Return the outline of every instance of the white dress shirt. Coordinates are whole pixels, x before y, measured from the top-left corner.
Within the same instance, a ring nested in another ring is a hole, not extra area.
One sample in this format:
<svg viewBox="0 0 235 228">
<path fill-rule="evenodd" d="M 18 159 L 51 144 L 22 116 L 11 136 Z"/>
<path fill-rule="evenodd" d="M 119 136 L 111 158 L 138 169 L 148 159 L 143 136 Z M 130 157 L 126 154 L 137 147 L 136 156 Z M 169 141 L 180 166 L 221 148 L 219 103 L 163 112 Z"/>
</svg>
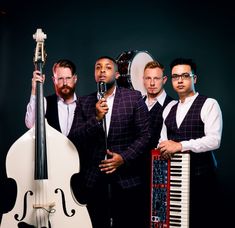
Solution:
<svg viewBox="0 0 235 228">
<path fill-rule="evenodd" d="M 203 105 L 200 113 L 201 119 L 204 124 L 204 130 L 205 136 L 195 139 L 191 139 L 187 141 L 181 141 L 182 147 L 182 152 L 185 151 L 190 150 L 194 152 L 204 152 L 214 150 L 219 148 L 221 140 L 222 132 L 222 113 L 218 103 L 215 99 L 208 98 Z M 179 101 L 177 109 L 176 116 L 177 127 L 179 128 L 184 118 L 191 106 L 194 101 L 198 95 L 198 93 L 194 94 L 196 95 L 186 98 L 184 102 Z M 169 103 L 166 107 L 163 112 L 163 117 L 164 121 L 159 142 L 167 140 L 167 131 L 165 123 L 165 120 L 169 113 L 173 105 L 177 103 L 177 100 Z"/>
<path fill-rule="evenodd" d="M 58 98 L 57 102 L 58 108 L 58 114 L 59 122 L 62 134 L 66 135 L 66 137 L 69 133 L 70 129 L 71 128 L 74 116 L 74 112 L 76 107 L 76 102 L 77 98 L 75 93 L 74 96 L 74 97 L 72 102 L 68 104 L 64 102 L 64 100 L 60 97 L 56 97 Z M 27 110 L 25 118 L 25 123 L 28 128 L 32 128 L 34 126 L 35 122 L 35 110 L 36 96 L 31 94 L 30 101 L 27 106 Z M 44 97 L 44 103 L 45 109 L 46 111 L 47 104 L 46 100 Z"/>
<path fill-rule="evenodd" d="M 164 89 L 161 94 L 153 99 L 152 100 L 154 101 L 150 102 L 148 96 L 149 95 L 146 95 L 146 99 L 145 102 L 147 106 L 149 111 L 151 110 L 154 105 L 155 105 L 158 101 L 160 105 L 163 106 L 165 99 L 167 94 L 166 93 Z"/>
</svg>

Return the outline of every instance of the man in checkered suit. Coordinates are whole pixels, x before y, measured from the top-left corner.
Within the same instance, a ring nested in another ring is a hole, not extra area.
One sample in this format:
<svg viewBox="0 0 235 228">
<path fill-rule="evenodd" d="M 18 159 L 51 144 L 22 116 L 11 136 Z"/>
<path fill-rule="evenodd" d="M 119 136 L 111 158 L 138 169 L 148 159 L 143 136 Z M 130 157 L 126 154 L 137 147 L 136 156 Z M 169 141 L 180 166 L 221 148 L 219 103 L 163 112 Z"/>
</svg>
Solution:
<svg viewBox="0 0 235 228">
<path fill-rule="evenodd" d="M 117 228 L 144 227 L 148 224 L 147 212 L 148 208 L 145 180 L 148 173 L 146 159 L 149 147 L 150 136 L 149 127 L 149 113 L 140 92 L 124 88 L 120 88 L 116 87 L 116 80 L 119 76 L 117 64 L 114 59 L 104 56 L 96 60 L 95 67 L 95 79 L 97 83 L 101 82 L 105 82 L 107 86 L 107 90 L 103 96 L 96 92 L 84 97 L 79 98 L 75 112 L 74 120 L 69 137 L 74 143 L 78 149 L 81 162 L 81 169 L 77 182 L 78 200 L 83 199 L 88 208 L 94 228 L 100 228 L 113 227 Z"/>
</svg>

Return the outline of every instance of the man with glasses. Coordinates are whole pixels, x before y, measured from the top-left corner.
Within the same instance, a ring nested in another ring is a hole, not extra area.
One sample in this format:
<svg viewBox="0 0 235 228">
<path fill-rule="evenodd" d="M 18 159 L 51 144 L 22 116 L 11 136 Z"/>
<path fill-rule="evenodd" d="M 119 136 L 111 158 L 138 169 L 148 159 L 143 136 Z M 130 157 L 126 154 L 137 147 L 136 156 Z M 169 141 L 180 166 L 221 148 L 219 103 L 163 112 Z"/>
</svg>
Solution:
<svg viewBox="0 0 235 228">
<path fill-rule="evenodd" d="M 214 227 L 218 224 L 216 214 L 218 211 L 218 198 L 216 184 L 216 160 L 213 151 L 220 147 L 222 131 L 222 114 L 219 105 L 215 99 L 209 98 L 196 92 L 195 85 L 197 81 L 196 68 L 196 64 L 190 59 L 177 58 L 170 64 L 173 88 L 178 94 L 179 100 L 174 106 L 167 106 L 163 112 L 163 117 L 164 121 L 158 146 L 164 158 L 171 158 L 175 152 L 190 152 L 190 228 L 195 227 Z"/>
<path fill-rule="evenodd" d="M 75 93 L 75 89 L 77 81 L 76 68 L 75 64 L 71 61 L 66 59 L 60 59 L 54 64 L 52 69 L 53 73 L 52 79 L 54 84 L 55 94 L 46 97 L 45 102 L 45 117 L 50 125 L 54 128 L 59 131 L 63 134 L 67 136 L 70 130 L 73 120 L 77 97 Z M 27 110 L 25 118 L 25 123 L 28 128 L 33 128 L 35 121 L 35 113 L 36 91 L 36 81 L 44 82 L 45 76 L 40 74 L 40 71 L 36 70 L 33 73 L 32 83 L 32 87 L 30 101 L 27 106 Z"/>
</svg>

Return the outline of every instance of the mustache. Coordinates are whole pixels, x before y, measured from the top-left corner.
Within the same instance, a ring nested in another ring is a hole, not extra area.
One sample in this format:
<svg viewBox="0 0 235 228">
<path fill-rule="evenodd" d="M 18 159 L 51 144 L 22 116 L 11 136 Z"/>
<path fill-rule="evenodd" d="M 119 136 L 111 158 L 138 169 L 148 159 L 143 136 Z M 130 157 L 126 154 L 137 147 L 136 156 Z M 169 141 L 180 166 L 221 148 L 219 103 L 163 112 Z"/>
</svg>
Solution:
<svg viewBox="0 0 235 228">
<path fill-rule="evenodd" d="M 63 89 L 71 89 L 73 88 L 67 85 L 62 85 L 64 86 L 60 88 Z"/>
<path fill-rule="evenodd" d="M 75 92 L 75 87 L 71 87 L 66 85 L 62 87 L 58 89 L 57 88 L 57 92 L 63 99 L 67 99 L 70 98 Z"/>
</svg>

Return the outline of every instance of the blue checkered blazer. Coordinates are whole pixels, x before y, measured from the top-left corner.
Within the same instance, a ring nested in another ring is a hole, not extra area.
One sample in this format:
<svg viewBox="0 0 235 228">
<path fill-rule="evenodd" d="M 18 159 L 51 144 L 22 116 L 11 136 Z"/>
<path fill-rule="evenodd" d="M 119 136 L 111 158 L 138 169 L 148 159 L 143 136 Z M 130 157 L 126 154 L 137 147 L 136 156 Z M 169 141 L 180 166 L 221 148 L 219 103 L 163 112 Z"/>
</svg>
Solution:
<svg viewBox="0 0 235 228">
<path fill-rule="evenodd" d="M 145 155 L 150 151 L 148 151 L 150 139 L 149 122 L 149 113 L 140 92 L 131 90 L 124 88 L 117 88 L 114 100 L 109 132 L 107 140 L 108 148 L 111 151 L 120 153 L 124 160 L 124 164 L 117 169 L 112 176 L 112 180 L 116 183 L 120 184 L 123 188 L 129 188 L 141 184 L 143 180 L 143 173 L 146 166 Z M 87 187 L 93 187 L 95 183 L 101 179 L 104 174 L 99 169 L 100 161 L 104 159 L 105 151 L 105 136 L 102 124 L 96 120 L 96 114 L 95 105 L 97 101 L 97 93 L 92 93 L 92 94 L 79 98 L 75 112 L 74 121 L 69 136 L 68 136 L 76 146 L 79 152 L 80 160 L 80 173 L 83 177 L 84 183 Z"/>
</svg>

